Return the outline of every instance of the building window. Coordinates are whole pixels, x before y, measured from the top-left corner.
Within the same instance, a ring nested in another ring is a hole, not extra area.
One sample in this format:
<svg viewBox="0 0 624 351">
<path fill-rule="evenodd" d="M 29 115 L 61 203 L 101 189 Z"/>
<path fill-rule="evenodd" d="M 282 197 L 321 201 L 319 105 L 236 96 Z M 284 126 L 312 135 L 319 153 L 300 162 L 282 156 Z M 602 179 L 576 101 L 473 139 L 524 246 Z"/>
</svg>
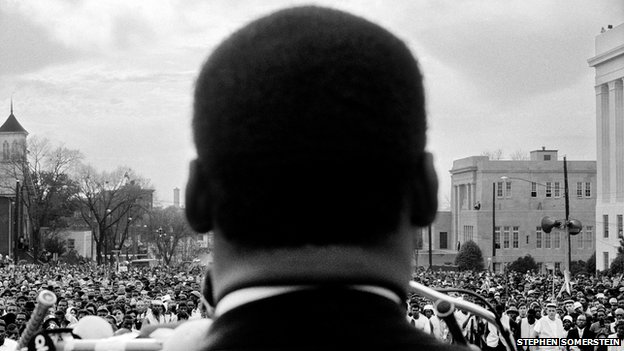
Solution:
<svg viewBox="0 0 624 351">
<path fill-rule="evenodd" d="M 470 241 L 473 240 L 473 226 L 464 225 L 464 238 L 465 238 L 464 242 Z"/>
<path fill-rule="evenodd" d="M 527 234 L 526 239 L 526 244 L 528 247 L 529 243 L 529 237 Z"/>
<path fill-rule="evenodd" d="M 609 216 L 607 215 L 603 215 L 603 238 L 609 238 Z"/>
<path fill-rule="evenodd" d="M 603 268 L 604 270 L 608 270 L 609 268 L 609 253 L 607 252 L 603 252 Z"/>
<path fill-rule="evenodd" d="M 508 249 L 509 248 L 510 240 L 510 227 L 506 226 L 504 227 L 503 228 L 503 247 L 504 249 Z"/>
<path fill-rule="evenodd" d="M 538 269 L 538 273 L 541 273 L 543 268 L 543 264 L 542 262 L 538 262 L 537 265 Z"/>
<path fill-rule="evenodd" d="M 593 226 L 586 226 L 584 232 L 585 230 L 585 247 L 587 248 L 591 248 L 593 244 L 594 240 L 593 235 Z"/>
<path fill-rule="evenodd" d="M 541 227 L 537 227 L 536 230 L 536 248 L 542 248 L 542 231 Z"/>
<path fill-rule="evenodd" d="M 531 197 L 537 197 L 537 183 L 535 182 L 531 182 Z"/>
<path fill-rule="evenodd" d="M 585 185 L 585 196 L 586 198 L 590 198 L 591 196 L 591 184 L 590 182 L 586 182 Z"/>
<path fill-rule="evenodd" d="M 554 232 L 556 233 L 552 233 L 553 241 L 553 248 L 559 249 L 561 247 L 560 232 Z"/>
<path fill-rule="evenodd" d="M 581 231 L 577 236 L 577 245 L 579 249 L 581 249 L 583 248 L 584 240 L 585 235 L 586 235 L 584 231 Z"/>
<path fill-rule="evenodd" d="M 512 236 L 512 248 L 519 248 L 519 227 L 515 226 L 513 227 Z"/>
<path fill-rule="evenodd" d="M 544 155 L 543 158 L 544 161 L 550 161 L 551 159 L 551 155 Z"/>
<path fill-rule="evenodd" d="M 495 245 L 496 249 L 500 249 L 501 248 L 500 241 L 501 237 L 500 239 L 500 226 L 496 226 L 495 229 Z"/>
<path fill-rule="evenodd" d="M 4 141 L 3 146 L 3 159 L 5 160 L 9 160 L 10 158 L 10 152 L 9 143 L 6 141 Z"/>
<path fill-rule="evenodd" d="M 67 239 L 67 249 L 70 250 L 74 250 L 75 248 L 75 239 Z"/>
<path fill-rule="evenodd" d="M 577 182 L 577 187 L 576 191 L 577 195 L 577 198 L 582 198 L 583 196 L 583 182 Z"/>
<path fill-rule="evenodd" d="M 503 182 L 497 182 L 497 196 L 498 198 L 502 198 L 503 196 Z"/>
<path fill-rule="evenodd" d="M 617 214 L 617 222 L 618 234 L 618 238 L 623 238 L 623 215 L 619 214 L 618 216 Z"/>
<path fill-rule="evenodd" d="M 505 196 L 507 197 L 511 197 L 512 195 L 512 183 L 510 182 L 505 182 L 506 186 L 505 191 Z"/>
<path fill-rule="evenodd" d="M 555 196 L 557 198 L 561 196 L 560 186 L 560 182 L 554 182 L 554 198 Z"/>
<path fill-rule="evenodd" d="M 448 249 L 448 233 L 446 232 L 440 232 L 439 235 L 439 248 L 442 249 Z"/>
<path fill-rule="evenodd" d="M 551 247 L 551 233 L 544 233 L 544 248 L 546 249 L 550 249 Z"/>
<path fill-rule="evenodd" d="M 11 155 L 14 157 L 18 155 L 18 145 L 17 141 L 14 140 L 11 145 Z"/>
<path fill-rule="evenodd" d="M 552 183 L 550 182 L 546 182 L 546 195 L 544 196 L 548 197 L 552 197 Z"/>
<path fill-rule="evenodd" d="M 555 262 L 555 272 L 560 272 L 561 270 L 561 263 L 559 262 Z"/>
</svg>

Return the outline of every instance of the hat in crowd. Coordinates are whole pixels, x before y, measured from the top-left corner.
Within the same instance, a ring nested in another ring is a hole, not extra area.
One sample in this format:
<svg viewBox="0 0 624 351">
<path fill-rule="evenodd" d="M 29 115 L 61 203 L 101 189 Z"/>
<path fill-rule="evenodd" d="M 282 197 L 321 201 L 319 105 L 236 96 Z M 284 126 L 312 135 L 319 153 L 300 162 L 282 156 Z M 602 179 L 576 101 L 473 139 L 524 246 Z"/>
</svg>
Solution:
<svg viewBox="0 0 624 351">
<path fill-rule="evenodd" d="M 567 299 L 569 300 L 565 300 L 564 303 L 564 304 L 568 304 L 568 303 L 572 304 L 575 302 L 571 299 Z"/>
<path fill-rule="evenodd" d="M 617 302 L 618 302 L 616 298 L 610 298 L 609 301 L 610 304 L 617 304 Z"/>
<path fill-rule="evenodd" d="M 432 305 L 428 304 L 423 307 L 423 311 L 428 310 L 434 311 L 434 309 Z"/>
<path fill-rule="evenodd" d="M 574 307 L 573 307 L 575 310 L 579 308 L 581 308 L 582 310 L 583 307 L 581 303 L 577 301 L 578 302 L 574 302 Z"/>
<path fill-rule="evenodd" d="M 605 295 L 603 293 L 599 293 L 594 297 L 599 298 L 605 298 Z"/>
<path fill-rule="evenodd" d="M 109 312 L 108 308 L 104 306 L 99 306 L 101 307 L 97 308 L 97 311 L 106 311 L 108 314 Z"/>
<path fill-rule="evenodd" d="M 508 313 L 512 312 L 510 313 L 519 313 L 518 309 L 514 306 L 513 305 L 509 307 L 506 312 Z"/>
<path fill-rule="evenodd" d="M 616 314 L 614 315 L 620 314 L 624 314 L 624 309 L 620 308 L 617 308 L 614 313 Z"/>
<path fill-rule="evenodd" d="M 555 303 L 551 302 L 550 302 L 546 304 L 547 309 L 549 307 L 556 308 L 557 306 Z"/>
<path fill-rule="evenodd" d="M 563 321 L 569 320 L 567 321 L 573 322 L 573 318 L 571 316 L 567 315 L 564 317 L 563 316 Z"/>
<path fill-rule="evenodd" d="M 154 305 L 161 305 L 162 307 L 163 303 L 161 300 L 155 299 L 156 300 L 151 300 L 151 304 Z"/>
</svg>

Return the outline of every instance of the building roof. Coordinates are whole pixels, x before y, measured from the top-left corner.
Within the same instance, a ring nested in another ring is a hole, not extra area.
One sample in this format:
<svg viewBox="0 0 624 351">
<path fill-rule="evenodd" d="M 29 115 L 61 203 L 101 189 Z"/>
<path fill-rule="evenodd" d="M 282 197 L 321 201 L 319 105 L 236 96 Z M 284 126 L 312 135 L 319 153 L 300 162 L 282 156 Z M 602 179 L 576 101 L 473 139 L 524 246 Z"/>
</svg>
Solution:
<svg viewBox="0 0 624 351">
<path fill-rule="evenodd" d="M 11 112 L 9 116 L 2 126 L 0 126 L 0 133 L 5 132 L 3 133 L 18 132 L 29 134 L 28 133 L 21 125 L 17 120 L 13 113 L 13 105 L 11 101 Z"/>
</svg>

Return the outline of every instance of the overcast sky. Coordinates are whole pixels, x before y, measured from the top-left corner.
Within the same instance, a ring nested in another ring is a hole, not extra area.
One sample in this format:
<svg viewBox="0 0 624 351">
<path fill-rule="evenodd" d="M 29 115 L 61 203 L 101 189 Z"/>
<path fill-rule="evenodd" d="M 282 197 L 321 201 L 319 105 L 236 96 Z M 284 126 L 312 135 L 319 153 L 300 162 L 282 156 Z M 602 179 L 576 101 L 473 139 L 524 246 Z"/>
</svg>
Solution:
<svg viewBox="0 0 624 351">
<path fill-rule="evenodd" d="M 499 149 L 507 155 L 517 151 L 527 152 L 546 146 L 573 160 L 596 160 L 594 70 L 587 65 L 587 59 L 594 55 L 594 39 L 603 26 L 624 24 L 624 0 L 565 0 L 435 1 L 403 0 L 354 1 L 232 0 L 60 1 L 56 0 L 34 1 L 0 0 L 0 124 L 9 114 L 10 100 L 13 95 L 15 115 L 31 135 L 43 136 L 84 152 L 87 162 L 102 170 L 111 170 L 119 166 L 127 166 L 151 181 L 160 204 L 167 206 L 173 204 L 173 188 L 185 189 L 188 162 L 195 156 L 190 133 L 191 99 L 194 81 L 201 64 L 219 42 L 242 25 L 259 16 L 287 6 L 303 4 L 321 4 L 352 12 L 382 25 L 403 39 L 418 57 L 425 76 L 430 124 L 428 149 L 434 153 L 441 183 L 440 198 L 443 208 L 450 199 L 450 171 L 453 160 Z"/>
</svg>

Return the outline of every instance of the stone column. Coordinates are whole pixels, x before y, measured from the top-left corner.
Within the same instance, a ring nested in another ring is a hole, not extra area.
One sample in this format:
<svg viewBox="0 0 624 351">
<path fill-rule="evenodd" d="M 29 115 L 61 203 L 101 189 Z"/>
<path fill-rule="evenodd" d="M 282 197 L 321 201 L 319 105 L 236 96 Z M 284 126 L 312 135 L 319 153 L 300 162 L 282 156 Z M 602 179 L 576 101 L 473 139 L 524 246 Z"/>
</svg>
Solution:
<svg viewBox="0 0 624 351">
<path fill-rule="evenodd" d="M 597 171 L 598 175 L 597 180 L 597 203 L 610 203 L 610 175 L 609 128 L 609 101 L 608 88 L 606 84 L 602 84 L 595 87 L 596 95 L 597 150 Z"/>
<path fill-rule="evenodd" d="M 616 101 L 618 93 L 618 85 L 616 80 L 607 83 L 608 87 L 608 106 L 609 142 L 608 146 L 609 150 L 609 191 L 605 191 L 604 195 L 609 197 L 610 203 L 614 203 L 617 201 L 618 189 L 618 164 L 620 163 L 617 158 L 618 154 L 618 146 L 619 142 L 617 141 L 618 129 L 618 125 L 622 122 L 617 120 L 616 112 L 617 106 Z"/>
<path fill-rule="evenodd" d="M 622 79 L 617 79 L 614 82 L 613 96 L 610 92 L 610 96 L 614 97 L 612 104 L 613 108 L 609 110 L 614 114 L 616 134 L 615 137 L 615 159 L 614 163 L 616 170 L 616 202 L 620 204 L 624 202 L 624 127 L 623 104 L 623 83 Z"/>
</svg>

